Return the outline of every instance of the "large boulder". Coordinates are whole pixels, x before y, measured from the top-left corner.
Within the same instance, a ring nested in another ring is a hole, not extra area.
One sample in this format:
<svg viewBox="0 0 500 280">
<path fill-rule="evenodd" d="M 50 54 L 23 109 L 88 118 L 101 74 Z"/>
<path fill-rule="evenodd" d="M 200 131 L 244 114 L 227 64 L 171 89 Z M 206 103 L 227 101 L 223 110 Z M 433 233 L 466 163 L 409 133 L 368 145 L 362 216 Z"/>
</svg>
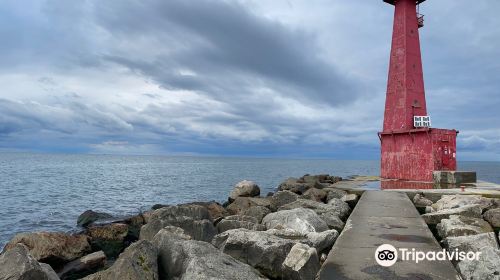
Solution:
<svg viewBox="0 0 500 280">
<path fill-rule="evenodd" d="M 327 194 L 324 190 L 315 188 L 311 188 L 305 192 L 304 193 L 301 197 L 301 198 L 306 199 L 308 199 L 320 202 L 325 202 L 326 200 Z"/>
<path fill-rule="evenodd" d="M 160 273 L 164 279 L 199 280 L 217 279 L 224 280 L 266 279 L 256 270 L 247 264 L 241 262 L 228 255 L 223 253 L 210 244 L 205 242 L 190 240 L 185 236 L 174 234 L 168 231 L 162 230 L 154 237 L 154 243 L 159 250 L 158 256 Z"/>
<path fill-rule="evenodd" d="M 458 207 L 460 208 L 446 209 L 437 211 L 424 214 L 421 216 L 428 225 L 436 225 L 441 222 L 442 219 L 448 219 L 452 215 L 457 215 L 470 217 L 477 218 L 481 218 L 482 208 L 478 205 L 467 205 L 469 206 Z"/>
<path fill-rule="evenodd" d="M 271 198 L 271 211 L 275 211 L 280 207 L 289 203 L 296 201 L 299 197 L 296 193 L 286 190 L 282 191 L 279 191 L 274 194 Z"/>
<path fill-rule="evenodd" d="M 279 229 L 288 228 L 304 234 L 310 232 L 320 232 L 328 230 L 328 226 L 324 220 L 322 220 L 314 210 L 302 208 L 296 208 L 289 210 L 284 210 L 269 214 L 265 217 L 262 222 L 266 227 L 268 229 Z"/>
<path fill-rule="evenodd" d="M 295 242 L 285 239 L 283 239 L 263 231 L 258 232 L 245 229 L 233 229 L 217 235 L 213 239 L 212 244 L 223 252 L 237 259 L 250 265 L 258 270 L 268 277 L 273 278 L 281 278 L 283 274 L 282 265 L 291 248 L 294 246 Z"/>
<path fill-rule="evenodd" d="M 220 204 L 214 201 L 209 201 L 211 202 L 193 202 L 179 205 L 179 206 L 196 205 L 202 206 L 206 208 L 208 212 L 210 219 L 214 221 L 221 218 L 228 216 L 229 214 L 225 208 Z"/>
<path fill-rule="evenodd" d="M 244 210 L 241 214 L 246 216 L 250 216 L 255 218 L 259 224 L 260 222 L 261 224 L 262 219 L 272 211 L 268 208 L 263 206 L 253 206 L 249 208 Z"/>
<path fill-rule="evenodd" d="M 123 252 L 112 266 L 106 270 L 98 272 L 82 279 L 85 280 L 113 280 L 117 279 L 138 280 L 159 280 L 158 267 L 158 250 L 153 244 L 146 240 L 142 240 L 134 243 L 127 248 Z"/>
<path fill-rule="evenodd" d="M 94 226 L 90 226 L 87 230 L 87 235 L 91 237 L 91 245 L 94 251 L 98 250 L 102 250 L 109 257 L 115 257 L 119 255 L 125 247 L 125 239 L 127 236 L 129 231 L 129 227 L 127 224 L 117 223 L 113 223 L 111 224 L 102 225 Z"/>
<path fill-rule="evenodd" d="M 460 252 L 470 252 L 468 251 L 476 252 L 481 251 L 484 247 L 488 247 L 496 249 L 499 249 L 495 234 L 494 232 L 487 232 L 489 233 L 484 233 L 473 235 L 452 237 L 448 237 L 442 241 L 444 247 L 448 249 L 448 251 L 453 251 L 457 250 Z"/>
<path fill-rule="evenodd" d="M 348 204 L 339 199 L 334 198 L 329 201 L 328 204 L 323 203 L 310 200 L 303 199 L 299 199 L 291 203 L 281 206 L 278 211 L 295 209 L 296 208 L 305 208 L 314 210 L 318 215 L 326 214 L 335 214 L 344 221 L 349 215 L 351 210 Z"/>
<path fill-rule="evenodd" d="M 292 248 L 283 263 L 284 279 L 295 280 L 314 280 L 316 277 L 316 275 L 320 268 L 320 264 L 318 255 L 316 249 L 310 247 L 306 245 L 301 243 L 296 243 Z"/>
<path fill-rule="evenodd" d="M 92 210 L 87 210 L 81 214 L 78 218 L 77 221 L 77 225 L 83 227 L 85 227 L 97 221 L 111 219 L 112 215 L 105 213 L 100 212 L 96 212 Z"/>
<path fill-rule="evenodd" d="M 236 198 L 241 197 L 255 197 L 260 195 L 260 189 L 258 185 L 254 182 L 252 181 L 245 180 L 236 184 L 229 196 L 229 201 L 231 202 L 235 200 Z"/>
<path fill-rule="evenodd" d="M 438 235 L 442 238 L 461 236 L 472 235 L 484 233 L 493 232 L 493 230 L 489 223 L 481 219 L 468 217 L 464 216 L 460 216 L 452 215 L 448 219 L 444 219 L 437 225 L 437 229 Z"/>
<path fill-rule="evenodd" d="M 83 256 L 91 250 L 91 247 L 89 243 L 89 237 L 85 235 L 72 235 L 55 232 L 38 232 L 34 233 L 22 233 L 18 234 L 6 244 L 4 251 L 14 247 L 17 243 L 21 243 L 25 245 L 29 248 L 29 253 L 38 261 L 50 264 L 54 266 L 58 266 Z"/>
<path fill-rule="evenodd" d="M 299 182 L 299 179 L 295 178 L 288 178 L 288 179 L 281 183 L 278 188 L 278 191 L 289 191 L 300 195 L 301 194 L 305 193 L 307 190 L 316 186 L 320 188 L 324 187 L 320 184 L 303 182 L 303 181 Z"/>
<path fill-rule="evenodd" d="M 465 280 L 486 279 L 500 279 L 500 250 L 495 248 L 486 247 L 481 250 L 481 255 L 479 256 L 479 260 L 464 260 L 460 261 L 457 265 L 457 269 Z"/>
<path fill-rule="evenodd" d="M 231 204 L 227 206 L 227 210 L 231 215 L 235 215 L 243 213 L 243 211 L 255 206 L 262 206 L 268 208 L 272 207 L 271 206 L 271 198 L 269 197 L 264 198 L 256 197 L 237 197 Z"/>
<path fill-rule="evenodd" d="M 233 216 L 228 216 L 219 222 L 216 226 L 219 233 L 225 232 L 225 231 L 233 229 L 242 228 L 253 230 L 260 231 L 266 230 L 266 227 L 260 224 L 256 218 L 250 216 L 240 215 L 231 215 Z"/>
<path fill-rule="evenodd" d="M 91 273 L 105 266 L 107 259 L 105 253 L 102 251 L 98 251 L 85 256 L 75 260 L 65 265 L 61 271 L 59 272 L 59 276 L 63 279 L 78 279 Z"/>
<path fill-rule="evenodd" d="M 500 208 L 495 208 L 497 209 L 491 209 L 486 211 L 483 215 L 484 219 L 490 223 L 495 229 L 500 229 Z"/>
<path fill-rule="evenodd" d="M 491 206 L 492 200 L 489 198 L 482 197 L 481 195 L 444 195 L 436 202 L 432 206 L 436 211 L 448 209 L 453 209 L 474 204 L 480 206 L 482 210 Z"/>
<path fill-rule="evenodd" d="M 336 230 L 329 230 L 321 232 L 309 232 L 304 234 L 289 228 L 282 229 L 270 229 L 265 231 L 278 237 L 291 240 L 295 242 L 299 242 L 315 248 L 319 252 L 328 252 L 333 245 L 339 234 Z"/>
<path fill-rule="evenodd" d="M 350 208 L 353 209 L 356 205 L 359 199 L 359 196 L 356 194 L 346 194 L 346 195 L 341 198 L 340 198 L 343 202 L 347 203 Z"/>
<path fill-rule="evenodd" d="M 419 193 L 415 195 L 413 199 L 413 203 L 414 203 L 416 207 L 423 207 L 430 206 L 434 203 L 432 201 L 424 196 L 424 194 L 420 193 Z"/>
<path fill-rule="evenodd" d="M 327 188 L 323 189 L 327 192 L 327 196 L 326 201 L 330 201 L 332 199 L 337 198 L 335 199 L 340 199 L 346 195 L 347 195 L 347 192 L 343 190 L 332 188 Z"/>
<path fill-rule="evenodd" d="M 199 205 L 181 205 L 177 206 L 171 206 L 155 210 L 149 219 L 149 222 L 141 228 L 140 239 L 149 240 L 151 241 L 158 231 L 167 226 L 174 226 L 179 227 L 186 231 L 186 233 L 196 240 L 200 240 L 210 242 L 217 233 L 217 229 L 215 228 L 208 212 L 207 208 Z"/>
<path fill-rule="evenodd" d="M 39 262 L 30 255 L 27 247 L 22 244 L 15 244 L 0 255 L 0 280 L 52 280 L 59 279 L 53 270 L 49 265 L 37 263 Z"/>
</svg>

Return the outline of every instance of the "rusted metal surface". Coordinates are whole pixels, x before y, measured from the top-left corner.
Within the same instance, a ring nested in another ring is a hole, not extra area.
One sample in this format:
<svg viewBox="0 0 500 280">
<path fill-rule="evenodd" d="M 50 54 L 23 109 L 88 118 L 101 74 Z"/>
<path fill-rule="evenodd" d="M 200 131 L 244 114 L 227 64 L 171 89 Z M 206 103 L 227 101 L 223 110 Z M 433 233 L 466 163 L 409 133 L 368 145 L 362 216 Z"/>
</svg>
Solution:
<svg viewBox="0 0 500 280">
<path fill-rule="evenodd" d="M 456 171 L 456 138 L 458 131 L 454 130 L 429 128 L 414 128 L 414 116 L 428 116 L 427 112 L 420 47 L 419 30 L 420 23 L 417 14 L 417 4 L 424 1 L 406 0 L 384 1 L 395 5 L 395 12 L 387 91 L 386 96 L 383 130 L 379 135 L 381 143 L 381 178 L 431 182 L 433 178 L 432 174 L 434 170 Z"/>
</svg>

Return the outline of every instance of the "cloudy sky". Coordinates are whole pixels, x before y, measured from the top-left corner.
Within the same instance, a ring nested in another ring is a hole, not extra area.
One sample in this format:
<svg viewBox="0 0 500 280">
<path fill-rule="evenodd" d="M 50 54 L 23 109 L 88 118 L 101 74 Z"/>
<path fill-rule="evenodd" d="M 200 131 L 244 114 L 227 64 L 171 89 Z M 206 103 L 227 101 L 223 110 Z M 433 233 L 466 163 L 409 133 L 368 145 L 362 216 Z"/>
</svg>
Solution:
<svg viewBox="0 0 500 280">
<path fill-rule="evenodd" d="M 88 0 L 84 1 L 46 0 L 34 1 L 3 0 L 0 6 L 0 151 L 19 151 L 90 153 L 211 155 L 361 159 L 378 159 L 379 141 L 376 133 L 381 129 L 392 27 L 393 7 L 379 0 L 233 0 L 229 1 L 201 0 Z M 458 157 L 462 160 L 500 160 L 500 1 L 492 0 L 466 1 L 440 0 L 425 2 L 420 9 L 426 16 L 426 28 L 420 29 L 428 108 L 435 127 L 460 129 Z"/>
</svg>

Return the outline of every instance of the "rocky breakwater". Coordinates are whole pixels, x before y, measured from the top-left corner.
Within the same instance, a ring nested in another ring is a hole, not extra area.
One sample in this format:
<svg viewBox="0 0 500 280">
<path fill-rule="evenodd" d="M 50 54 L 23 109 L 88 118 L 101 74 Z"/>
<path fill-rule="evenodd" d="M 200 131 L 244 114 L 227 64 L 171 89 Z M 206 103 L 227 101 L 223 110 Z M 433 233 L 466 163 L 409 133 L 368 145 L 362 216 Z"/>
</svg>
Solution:
<svg viewBox="0 0 500 280">
<path fill-rule="evenodd" d="M 413 200 L 417 208 L 422 209 L 426 212 L 422 216 L 425 221 L 433 231 L 436 237 L 440 241 L 443 248 L 450 252 L 481 252 L 478 260 L 472 260 L 466 259 L 453 262 L 458 272 L 462 275 L 463 279 L 500 279 L 500 251 L 497 237 L 500 226 L 500 200 L 479 196 L 481 195 L 444 195 L 438 200 L 434 202 L 428 199 L 422 194 L 416 194 Z"/>
<path fill-rule="evenodd" d="M 344 226 L 346 220 L 357 201 L 358 196 L 335 188 L 335 184 L 342 178 L 326 175 L 306 175 L 300 178 L 290 178 L 278 186 L 276 193 L 271 193 L 264 197 L 260 196 L 260 188 L 252 181 L 243 181 L 236 184 L 225 203 L 209 202 L 198 202 L 176 205 L 155 205 L 151 210 L 132 217 L 117 219 L 108 214 L 86 211 L 77 220 L 83 231 L 76 234 L 41 232 L 18 234 L 6 245 L 0 257 L 0 280 L 65 279 L 103 280 L 110 279 L 281 279 L 313 280 Z"/>
</svg>

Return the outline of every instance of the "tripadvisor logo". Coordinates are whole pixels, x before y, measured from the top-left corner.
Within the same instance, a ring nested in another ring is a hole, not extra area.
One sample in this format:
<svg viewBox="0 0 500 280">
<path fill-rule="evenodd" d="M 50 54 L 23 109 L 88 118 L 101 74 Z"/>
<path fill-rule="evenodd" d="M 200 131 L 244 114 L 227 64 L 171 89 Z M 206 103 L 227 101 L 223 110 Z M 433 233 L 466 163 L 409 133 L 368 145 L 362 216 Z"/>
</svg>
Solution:
<svg viewBox="0 0 500 280">
<path fill-rule="evenodd" d="M 456 261 L 468 260 L 470 261 L 479 259 L 481 252 L 476 252 L 468 251 L 470 252 L 459 251 L 456 249 L 453 251 L 446 251 L 445 249 L 438 251 L 421 251 L 414 248 L 410 249 L 406 248 L 401 248 L 397 249 L 393 246 L 389 244 L 383 244 L 378 247 L 375 252 L 375 259 L 378 264 L 385 267 L 389 267 L 395 264 L 398 259 L 402 261 L 410 261 L 418 263 L 425 260 L 430 261 L 441 261 L 445 260 Z"/>
</svg>

